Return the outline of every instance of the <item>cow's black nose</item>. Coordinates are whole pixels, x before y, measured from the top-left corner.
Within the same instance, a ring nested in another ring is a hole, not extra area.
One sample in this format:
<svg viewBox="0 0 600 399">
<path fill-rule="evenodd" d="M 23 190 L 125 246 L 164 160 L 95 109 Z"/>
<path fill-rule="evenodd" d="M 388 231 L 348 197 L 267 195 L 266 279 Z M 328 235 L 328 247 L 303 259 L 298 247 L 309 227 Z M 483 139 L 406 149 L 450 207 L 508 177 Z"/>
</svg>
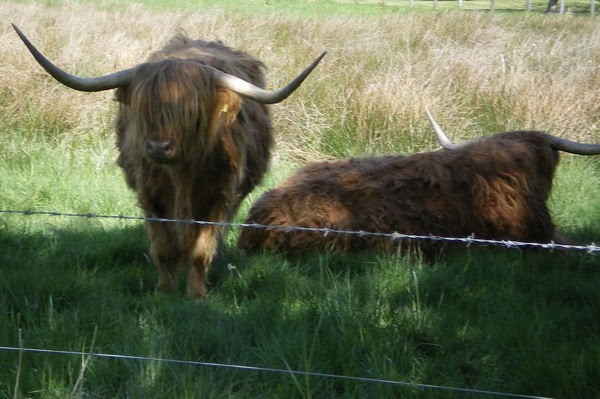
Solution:
<svg viewBox="0 0 600 399">
<path fill-rule="evenodd" d="M 149 157 L 154 159 L 161 160 L 168 159 L 172 155 L 173 143 L 171 140 L 161 141 L 157 141 L 149 139 L 146 142 L 146 151 Z"/>
</svg>

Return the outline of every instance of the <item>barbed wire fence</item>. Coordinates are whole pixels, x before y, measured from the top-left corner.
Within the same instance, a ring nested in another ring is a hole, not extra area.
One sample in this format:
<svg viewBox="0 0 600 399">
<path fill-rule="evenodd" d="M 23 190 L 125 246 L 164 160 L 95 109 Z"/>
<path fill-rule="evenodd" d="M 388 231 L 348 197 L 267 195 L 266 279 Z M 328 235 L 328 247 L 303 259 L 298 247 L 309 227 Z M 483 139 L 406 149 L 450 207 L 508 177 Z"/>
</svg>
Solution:
<svg viewBox="0 0 600 399">
<path fill-rule="evenodd" d="M 557 249 L 584 252 L 591 254 L 596 254 L 600 252 L 600 247 L 593 243 L 582 245 L 563 244 L 551 242 L 545 243 L 477 238 L 472 235 L 465 237 L 449 237 L 445 236 L 409 234 L 397 232 L 385 233 L 381 232 L 359 231 L 284 225 L 269 225 L 254 223 L 238 223 L 194 220 L 190 219 L 170 219 L 166 218 L 120 215 L 108 215 L 89 213 L 72 213 L 49 211 L 18 210 L 0 209 L 0 214 L 19 214 L 27 216 L 35 215 L 88 218 L 124 220 L 157 223 L 179 223 L 191 225 L 207 225 L 234 228 L 257 229 L 275 229 L 287 232 L 310 232 L 319 233 L 326 237 L 331 234 L 340 235 L 352 235 L 364 238 L 385 238 L 395 241 L 401 240 L 447 242 L 461 243 L 467 246 L 476 245 L 498 246 L 508 248 L 538 248 L 546 250 L 553 250 Z"/>
<path fill-rule="evenodd" d="M 446 1 L 443 7 L 440 0 L 379 0 L 379 5 L 383 7 L 390 6 L 402 7 L 405 6 L 412 8 L 418 5 L 422 7 L 431 3 L 431 7 L 435 9 L 450 9 L 454 8 L 466 10 L 484 10 L 492 12 L 496 11 L 500 9 L 509 10 L 541 11 L 546 13 L 555 12 L 561 15 L 569 11 L 570 6 L 577 9 L 580 12 L 586 12 L 593 16 L 596 15 L 596 0 L 582 1 L 572 1 L 568 2 L 565 0 L 524 0 L 521 7 L 514 2 L 504 2 L 500 0 L 480 0 L 476 1 L 464 0 L 460 0 Z M 354 0 L 354 4 L 373 4 L 373 1 L 368 1 Z"/>
<path fill-rule="evenodd" d="M 386 238 L 393 241 L 404 240 L 463 243 L 466 246 L 476 245 L 495 246 L 510 248 L 538 248 L 544 250 L 553 250 L 557 249 L 571 251 L 584 252 L 593 256 L 600 252 L 600 247 L 593 243 L 585 245 L 569 245 L 550 242 L 544 243 L 486 239 L 478 238 L 473 236 L 463 237 L 449 237 L 433 235 L 419 235 L 394 232 L 390 233 L 329 229 L 331 228 L 314 228 L 299 226 L 288 226 L 268 225 L 253 223 L 237 223 L 163 218 L 122 215 L 111 215 L 88 213 L 74 213 L 50 211 L 0 209 L 0 214 L 8 214 L 30 216 L 43 216 L 72 217 L 94 219 L 109 219 L 129 221 L 137 221 L 153 223 L 179 223 L 191 225 L 204 225 L 252 229 L 277 229 L 289 232 L 299 231 L 319 233 L 325 237 L 331 234 L 342 235 L 353 235 L 366 238 Z M 353 376 L 305 371 L 223 363 L 193 361 L 122 354 L 90 352 L 24 347 L 20 337 L 19 347 L 5 346 L 0 346 L 0 351 L 18 351 L 20 357 L 25 353 L 52 354 L 70 356 L 87 356 L 87 360 L 92 357 L 117 359 L 134 361 L 150 361 L 191 366 L 219 368 L 252 372 L 262 372 L 336 379 L 358 382 L 403 386 L 408 388 L 436 390 L 458 393 L 514 398 L 547 399 L 553 398 L 503 392 L 399 381 L 368 377 Z"/>
</svg>

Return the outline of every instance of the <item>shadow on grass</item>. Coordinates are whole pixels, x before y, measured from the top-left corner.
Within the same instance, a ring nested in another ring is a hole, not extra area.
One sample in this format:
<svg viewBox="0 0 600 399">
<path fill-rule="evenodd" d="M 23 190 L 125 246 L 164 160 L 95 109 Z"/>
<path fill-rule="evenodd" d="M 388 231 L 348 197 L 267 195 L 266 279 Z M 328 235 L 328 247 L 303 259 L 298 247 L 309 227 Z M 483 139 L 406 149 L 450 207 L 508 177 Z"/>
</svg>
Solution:
<svg viewBox="0 0 600 399">
<path fill-rule="evenodd" d="M 592 396 L 600 387 L 595 376 L 600 349 L 600 316 L 598 312 L 600 277 L 598 258 L 584 255 L 482 249 L 461 251 L 430 263 L 414 257 L 368 253 L 353 255 L 318 254 L 292 259 L 270 254 L 247 256 L 227 247 L 212 267 L 209 297 L 199 302 L 185 300 L 183 292 L 165 293 L 155 291 L 156 274 L 144 255 L 147 245 L 142 225 L 105 228 L 83 222 L 58 229 L 49 224 L 18 227 L 11 219 L 0 226 L 0 310 L 7 321 L 0 326 L 0 341 L 15 344 L 19 327 L 23 329 L 26 346 L 77 350 L 88 347 L 94 326 L 98 326 L 96 351 L 277 368 L 560 397 Z M 323 378 L 134 361 L 95 359 L 86 378 L 86 394 L 107 397 L 175 397 L 262 396 L 265 392 L 280 397 L 447 397 L 447 393 Z M 26 355 L 21 392 L 39 392 L 32 396 L 59 397 L 74 385 L 81 359 L 46 355 Z M 14 381 L 16 355 L 0 355 L 0 381 Z"/>
<path fill-rule="evenodd" d="M 64 307 L 75 308 L 85 303 L 110 299 L 107 294 L 121 296 L 126 293 L 138 296 L 153 290 L 154 284 L 154 276 L 144 256 L 145 250 L 145 238 L 141 227 L 105 228 L 93 227 L 91 222 L 66 224 L 62 223 L 32 224 L 28 221 L 19 227 L 14 220 L 4 220 L 4 226 L 0 228 L 0 282 L 5 296 L 9 297 L 5 305 L 12 303 L 14 307 L 11 311 L 19 311 L 23 316 L 31 314 L 25 309 L 44 307 L 49 305 L 48 301 L 52 301 L 53 310 L 58 311 Z"/>
</svg>

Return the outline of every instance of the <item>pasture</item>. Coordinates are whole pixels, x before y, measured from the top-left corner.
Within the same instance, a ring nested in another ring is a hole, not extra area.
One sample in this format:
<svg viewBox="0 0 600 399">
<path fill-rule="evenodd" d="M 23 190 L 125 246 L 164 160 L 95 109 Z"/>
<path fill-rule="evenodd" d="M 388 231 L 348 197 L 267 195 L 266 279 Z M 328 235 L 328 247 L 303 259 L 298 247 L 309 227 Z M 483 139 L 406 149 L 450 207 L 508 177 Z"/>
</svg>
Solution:
<svg viewBox="0 0 600 399">
<path fill-rule="evenodd" d="M 600 81 L 600 24 L 590 15 L 457 11 L 445 6 L 442 12 L 328 1 L 257 1 L 239 2 L 189 1 L 100 2 L 8 1 L 0 3 L 0 138 L 0 209 L 139 216 L 141 212 L 118 167 L 112 121 L 116 107 L 110 92 L 82 93 L 65 88 L 44 73 L 9 26 L 12 21 L 52 60 L 71 73 L 93 77 L 138 64 L 182 28 L 191 38 L 217 39 L 253 54 L 267 65 L 268 88 L 280 87 L 325 49 L 329 54 L 292 97 L 271 107 L 276 135 L 276 147 L 270 171 L 262 186 L 245 200 L 235 220 L 241 222 L 260 193 L 287 178 L 298 167 L 315 160 L 372 155 L 407 154 L 439 148 L 425 114 L 426 106 L 455 142 L 508 130 L 537 129 L 576 141 L 600 142 L 598 88 Z M 96 218 L 0 214 L 0 346 L 18 347 L 21 333 L 24 347 L 131 355 L 303 371 L 557 398 L 597 398 L 600 386 L 600 254 L 470 248 L 430 262 L 417 255 L 363 253 L 351 256 L 321 253 L 290 259 L 269 252 L 247 257 L 236 249 L 237 229 L 231 229 L 220 257 L 211 268 L 207 298 L 196 302 L 185 299 L 183 284 L 175 294 L 156 291 L 156 269 L 148 262 L 148 245 L 141 222 Z M 343 397 L 414 398 L 481 397 L 460 392 L 303 375 L 239 370 L 148 361 L 71 356 L 0 351 L 0 397 L 54 398 L 75 397 L 167 397 L 190 398 L 245 397 L 324 398 Z M 596 157 L 562 155 L 549 204 L 559 231 L 582 243 L 598 242 L 600 235 L 600 160 Z"/>
</svg>

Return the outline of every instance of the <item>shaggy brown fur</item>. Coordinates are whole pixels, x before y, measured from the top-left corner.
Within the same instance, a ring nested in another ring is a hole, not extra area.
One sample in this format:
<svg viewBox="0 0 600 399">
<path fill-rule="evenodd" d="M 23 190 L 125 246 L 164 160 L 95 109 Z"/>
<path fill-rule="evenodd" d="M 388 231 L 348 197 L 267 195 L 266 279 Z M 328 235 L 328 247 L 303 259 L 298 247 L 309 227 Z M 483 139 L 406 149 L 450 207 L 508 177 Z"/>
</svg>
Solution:
<svg viewBox="0 0 600 399">
<path fill-rule="evenodd" d="M 481 238 L 546 242 L 557 238 L 546 203 L 551 190 L 554 171 L 559 159 L 558 152 L 549 146 L 548 137 L 545 133 L 520 131 L 503 133 L 472 143 L 460 149 L 435 151 L 404 157 L 367 158 L 315 163 L 306 167 L 279 186 L 266 192 L 251 209 L 246 222 L 270 225 L 286 225 L 390 233 L 395 232 L 424 235 L 428 234 L 463 237 L 473 234 Z M 292 253 L 332 247 L 344 252 L 372 248 L 394 250 L 399 244 L 388 239 L 329 234 L 326 238 L 320 233 L 286 231 L 275 229 L 245 229 L 240 236 L 239 247 L 252 253 L 262 247 Z M 427 253 L 435 253 L 441 248 L 430 243 L 420 243 L 420 247 Z"/>
<path fill-rule="evenodd" d="M 37 62 L 57 81 L 75 90 L 89 92 L 117 89 L 114 97 L 119 103 L 119 111 L 116 118 L 117 144 L 119 151 L 118 163 L 124 170 L 127 183 L 136 193 L 146 216 L 171 219 L 192 219 L 218 222 L 230 220 L 244 197 L 259 183 L 268 166 L 273 139 L 269 112 L 264 104 L 276 104 L 288 97 L 312 71 L 324 56 L 324 52 L 286 86 L 274 91 L 264 90 L 264 65 L 247 54 L 227 47 L 220 42 L 193 41 L 182 35 L 174 37 L 164 49 L 151 55 L 146 63 L 102 76 L 89 78 L 72 75 L 52 63 L 36 48 L 16 25 L 11 25 Z M 205 277 L 223 233 L 223 227 L 194 224 L 173 224 L 150 222 L 147 226 L 153 260 L 159 272 L 159 286 L 165 288 L 173 288 L 178 265 L 188 269 L 187 295 L 191 297 L 203 296 Z"/>
<path fill-rule="evenodd" d="M 273 141 L 269 111 L 265 105 L 242 98 L 230 90 L 216 88 L 213 75 L 206 64 L 264 88 L 263 64 L 245 53 L 231 49 L 218 42 L 193 41 L 178 35 L 163 50 L 152 55 L 146 63 L 139 66 L 129 85 L 117 89 L 115 96 L 119 103 L 119 111 L 116 118 L 117 144 L 120 151 L 118 163 L 124 170 L 127 183 L 137 193 L 139 201 L 146 215 L 174 219 L 191 219 L 213 221 L 230 220 L 242 200 L 260 181 L 268 166 L 270 151 Z M 173 288 L 177 267 L 188 269 L 187 295 L 191 297 L 203 296 L 206 273 L 216 252 L 223 228 L 211 226 L 194 226 L 176 223 L 147 223 L 147 230 L 149 235 L 152 258 L 159 272 L 159 287 Z M 155 159 L 148 155 L 148 140 L 158 143 L 170 142 L 166 157 Z"/>
</svg>

